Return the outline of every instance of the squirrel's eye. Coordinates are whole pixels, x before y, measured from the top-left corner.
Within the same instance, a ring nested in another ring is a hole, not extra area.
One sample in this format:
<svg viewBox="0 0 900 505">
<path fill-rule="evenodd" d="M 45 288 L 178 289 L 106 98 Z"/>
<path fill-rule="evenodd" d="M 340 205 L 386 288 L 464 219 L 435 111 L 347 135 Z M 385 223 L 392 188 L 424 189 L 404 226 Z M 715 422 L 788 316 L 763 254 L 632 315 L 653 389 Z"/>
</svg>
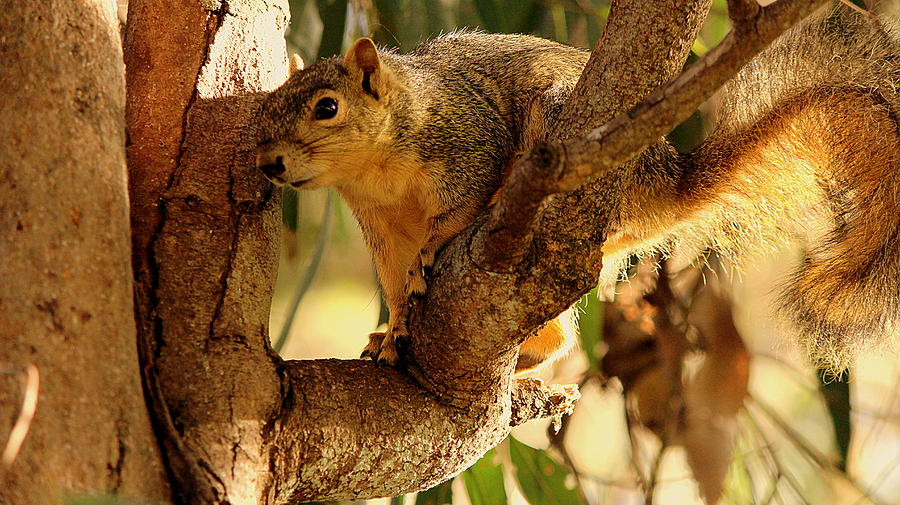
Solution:
<svg viewBox="0 0 900 505">
<path fill-rule="evenodd" d="M 328 97 L 320 99 L 316 104 L 314 111 L 314 116 L 316 120 L 332 119 L 337 114 L 338 108 L 338 102 L 333 98 Z"/>
</svg>

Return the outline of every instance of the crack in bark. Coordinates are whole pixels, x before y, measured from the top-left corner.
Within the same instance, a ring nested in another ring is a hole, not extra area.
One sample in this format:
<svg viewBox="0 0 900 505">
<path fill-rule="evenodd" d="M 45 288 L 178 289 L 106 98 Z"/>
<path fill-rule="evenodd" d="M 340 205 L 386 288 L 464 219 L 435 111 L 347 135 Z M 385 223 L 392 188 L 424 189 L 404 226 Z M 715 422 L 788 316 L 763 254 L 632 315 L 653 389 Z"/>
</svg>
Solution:
<svg viewBox="0 0 900 505">
<path fill-rule="evenodd" d="M 208 504 L 228 505 L 229 503 L 227 499 L 223 500 L 222 498 L 228 496 L 227 488 L 223 480 L 219 477 L 217 473 L 204 458 L 198 458 L 197 463 L 198 467 L 207 475 L 212 478 L 211 480 L 218 484 L 218 488 L 213 485 L 209 485 L 209 491 L 212 496 L 212 500 L 208 499 L 199 502 L 199 503 Z M 204 455 L 208 458 L 208 454 Z"/>
<path fill-rule="evenodd" d="M 48 315 L 53 329 L 60 333 L 65 337 L 65 327 L 58 313 L 59 307 L 59 303 L 57 299 L 53 298 L 40 303 L 35 304 L 35 309 Z"/>
<path fill-rule="evenodd" d="M 227 8 L 227 2 L 222 0 L 219 10 L 208 11 L 207 25 L 205 31 L 205 40 L 203 53 L 200 64 L 197 69 L 191 95 L 184 109 L 182 117 L 181 138 L 180 136 L 178 153 L 175 160 L 175 165 L 163 194 L 164 195 L 175 185 L 175 181 L 182 167 L 182 160 L 187 150 L 187 138 L 189 130 L 189 117 L 193 108 L 197 101 L 199 96 L 198 86 L 204 69 L 209 62 L 210 50 L 218 30 L 222 26 Z"/>
<path fill-rule="evenodd" d="M 161 354 L 161 349 L 166 345 L 163 328 L 163 321 L 158 312 L 159 303 L 160 269 L 157 259 L 157 247 L 168 219 L 168 204 L 171 199 L 166 196 L 176 184 L 187 148 L 187 140 L 189 129 L 189 118 L 199 96 L 198 86 L 203 70 L 209 61 L 210 47 L 217 31 L 221 27 L 224 15 L 219 11 L 207 11 L 211 13 L 207 20 L 204 49 L 200 64 L 197 69 L 191 95 L 182 114 L 181 133 L 178 150 L 173 166 L 159 200 L 156 225 L 147 243 L 147 253 L 143 263 L 150 281 L 149 289 L 136 287 L 135 313 L 139 316 L 138 321 L 149 321 L 149 328 L 139 333 L 138 342 L 142 380 L 152 415 L 154 428 L 163 448 L 163 462 L 172 482 L 176 482 L 175 497 L 181 504 L 200 497 L 208 502 L 217 492 L 208 479 L 203 479 L 201 470 L 214 474 L 204 467 L 204 460 L 192 461 L 186 457 L 188 453 L 182 438 L 183 434 L 175 422 L 159 383 L 155 364 Z M 142 304 L 139 290 L 147 297 L 147 304 Z M 148 306 L 146 318 L 140 316 L 141 309 Z M 227 3 L 222 1 L 222 11 L 227 10 Z"/>
<path fill-rule="evenodd" d="M 238 449 L 240 448 L 241 438 L 241 426 L 236 422 L 234 410 L 234 405 L 233 398 L 235 398 L 235 384 L 231 383 L 231 390 L 227 400 L 229 411 L 229 418 L 232 425 L 237 427 L 238 441 L 232 442 L 231 453 L 231 477 L 233 482 L 235 479 L 235 469 L 238 456 Z"/>
<path fill-rule="evenodd" d="M 235 145 L 231 158 L 232 162 L 228 168 L 228 185 L 226 195 L 229 206 L 229 231 L 232 239 L 229 245 L 228 256 L 219 282 L 220 288 L 217 294 L 221 294 L 216 302 L 210 322 L 207 336 L 208 340 L 215 339 L 215 326 L 220 317 L 228 292 L 228 280 L 233 267 L 237 249 L 237 244 L 241 237 L 240 232 L 242 216 L 237 210 L 238 205 L 234 197 L 234 186 L 235 182 L 234 171 L 235 167 L 234 160 L 238 159 L 236 155 L 238 145 Z M 209 49 L 212 45 L 216 33 L 224 21 L 224 17 L 228 14 L 228 0 L 221 0 L 217 18 L 217 24 L 212 34 L 207 34 L 206 59 L 207 61 L 209 56 Z M 207 64 L 206 60 L 200 71 Z M 198 81 L 199 83 L 200 72 L 198 72 Z"/>
<path fill-rule="evenodd" d="M 238 243 L 241 238 L 241 227 L 242 215 L 237 209 L 237 203 L 234 198 L 233 189 L 235 181 L 234 174 L 234 162 L 229 167 L 229 181 L 228 185 L 227 196 L 229 207 L 229 232 L 231 236 L 231 240 L 228 247 L 228 255 L 222 272 L 219 281 L 220 288 L 217 292 L 218 295 L 210 322 L 207 337 L 207 343 L 212 340 L 216 340 L 216 324 L 220 319 L 223 307 L 228 296 L 228 280 L 232 271 L 238 247 Z M 232 160 L 237 159 L 232 155 Z"/>
<path fill-rule="evenodd" d="M 111 482 L 110 489 L 115 495 L 123 483 L 123 471 L 128 447 L 124 440 L 127 434 L 125 429 L 122 427 L 122 423 L 126 423 L 124 413 L 120 410 L 119 412 L 116 429 L 117 457 L 115 464 L 107 464 L 109 474 L 109 478 Z"/>
</svg>

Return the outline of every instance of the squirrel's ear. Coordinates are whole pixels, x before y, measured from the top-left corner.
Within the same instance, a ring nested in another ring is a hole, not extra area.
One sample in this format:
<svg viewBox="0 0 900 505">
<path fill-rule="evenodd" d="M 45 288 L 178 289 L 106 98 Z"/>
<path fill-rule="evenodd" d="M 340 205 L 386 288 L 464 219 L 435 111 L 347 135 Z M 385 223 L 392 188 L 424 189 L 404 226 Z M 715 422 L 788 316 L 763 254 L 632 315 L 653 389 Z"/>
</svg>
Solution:
<svg viewBox="0 0 900 505">
<path fill-rule="evenodd" d="M 364 92 L 379 100 L 387 85 L 390 72 L 383 73 L 377 49 L 370 38 L 359 38 L 345 54 L 343 66 L 352 72 L 362 73 L 361 87 Z"/>
<path fill-rule="evenodd" d="M 291 76 L 304 68 L 304 63 L 301 57 L 297 54 L 293 54 L 289 59 L 289 76 Z"/>
<path fill-rule="evenodd" d="M 366 37 L 358 39 L 347 52 L 344 58 L 344 66 L 350 69 L 356 68 L 360 70 L 364 73 L 374 73 L 379 70 L 380 62 L 376 46 L 372 40 Z"/>
</svg>

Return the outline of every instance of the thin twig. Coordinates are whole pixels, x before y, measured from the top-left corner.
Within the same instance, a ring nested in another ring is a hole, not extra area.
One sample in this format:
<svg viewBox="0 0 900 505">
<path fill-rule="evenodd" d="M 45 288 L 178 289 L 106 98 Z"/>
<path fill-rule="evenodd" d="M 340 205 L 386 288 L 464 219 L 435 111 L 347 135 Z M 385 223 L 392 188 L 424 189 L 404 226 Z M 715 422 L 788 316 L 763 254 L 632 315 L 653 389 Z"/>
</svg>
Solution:
<svg viewBox="0 0 900 505">
<path fill-rule="evenodd" d="M 786 436 L 800 452 L 811 462 L 821 468 L 839 476 L 871 503 L 876 505 L 880 503 L 852 477 L 841 469 L 829 458 L 812 447 L 806 439 L 790 426 L 769 406 L 752 395 L 748 395 L 747 399 L 749 404 L 754 406 L 769 418 Z M 750 409 L 746 409 L 751 418 Z"/>
<path fill-rule="evenodd" d="M 892 413 L 896 411 L 894 405 L 897 404 L 900 399 L 900 390 L 894 389 L 890 400 L 883 405 L 882 416 L 886 425 L 888 420 L 892 420 L 897 421 Z M 866 435 L 858 443 L 860 448 L 864 448 L 868 446 L 871 439 L 876 436 L 876 430 L 874 425 L 872 428 L 866 431 Z M 896 361 L 894 363 L 894 369 L 891 373 L 891 376 L 897 376 Z M 855 408 L 856 413 L 860 411 Z"/>
<path fill-rule="evenodd" d="M 584 504 L 586 505 L 592 502 L 588 499 L 582 480 L 582 477 L 565 445 L 564 437 L 568 429 L 569 423 L 563 423 L 559 431 L 555 431 L 552 426 L 548 428 L 548 434 L 552 448 L 555 447 L 562 457 L 564 463 L 568 468 L 574 477 L 576 490 Z"/>
<path fill-rule="evenodd" d="M 644 477 L 641 465 L 642 456 L 640 444 L 636 437 L 636 430 L 637 422 L 632 411 L 626 404 L 625 411 L 625 416 L 626 428 L 629 438 L 631 453 L 630 463 L 635 473 L 638 486 L 646 493 L 649 488 L 649 484 L 648 479 Z"/>
<path fill-rule="evenodd" d="M 741 437 L 748 439 L 745 441 L 753 447 L 752 451 L 745 453 L 745 456 L 758 456 L 754 459 L 759 462 L 760 467 L 759 472 L 766 472 L 771 479 L 772 483 L 771 489 L 768 492 L 763 494 L 765 501 L 761 504 L 766 505 L 770 504 L 777 494 L 778 483 L 780 479 L 776 469 L 767 458 L 771 456 L 771 445 L 767 440 L 759 438 L 756 433 L 745 427 L 748 421 L 745 416 L 740 419 L 741 426 Z M 749 464 L 753 460 L 748 460 L 745 466 L 749 469 Z"/>
<path fill-rule="evenodd" d="M 848 0 L 840 0 L 840 2 L 864 16 L 868 18 L 872 19 L 876 18 L 876 15 L 869 11 L 858 6 L 852 2 Z"/>
<path fill-rule="evenodd" d="M 576 489 L 582 500 L 585 505 L 591 503 L 587 496 L 582 480 L 582 476 L 575 464 L 568 450 L 565 445 L 565 438 L 571 423 L 566 422 L 561 425 L 559 429 L 555 429 L 552 423 L 548 428 L 548 437 L 552 446 L 556 448 L 560 453 L 564 462 L 574 476 Z M 578 386 L 579 390 L 585 386 L 592 377 L 587 375 L 579 381 Z"/>
<path fill-rule="evenodd" d="M 744 409 L 745 413 L 743 425 L 750 423 L 750 428 L 742 428 L 742 432 L 746 434 L 750 438 L 749 442 L 756 445 L 759 456 L 762 471 L 767 471 L 771 479 L 771 488 L 767 494 L 763 505 L 768 505 L 777 499 L 777 503 L 785 503 L 779 493 L 779 483 L 782 477 L 779 473 L 778 469 L 774 460 L 774 454 L 771 443 L 763 436 L 760 428 Z"/>
<path fill-rule="evenodd" d="M 770 461 L 775 468 L 779 479 L 784 478 L 793 489 L 800 499 L 806 505 L 812 505 L 802 493 L 802 487 L 793 475 L 782 465 L 780 460 L 776 456 L 770 445 L 768 443 L 764 444 L 765 452 L 769 457 Z M 763 442 L 767 441 L 760 425 L 748 409 L 747 416 L 755 430 L 757 434 Z"/>
<path fill-rule="evenodd" d="M 664 259 L 660 264 L 660 274 L 657 280 L 656 289 L 643 297 L 658 309 L 654 317 L 655 335 L 664 363 L 668 364 L 670 389 L 666 401 L 666 412 L 664 425 L 660 434 L 661 446 L 653 461 L 648 475 L 645 504 L 652 505 L 654 491 L 658 481 L 664 452 L 668 448 L 679 431 L 682 415 L 684 410 L 683 385 L 681 378 L 684 355 L 688 348 L 688 344 L 684 331 L 676 325 L 672 318 L 671 311 L 677 309 L 674 293 L 672 292 L 667 273 L 667 264 Z M 687 319 L 682 315 L 682 319 Z"/>
<path fill-rule="evenodd" d="M 749 467 L 749 461 L 748 457 L 754 455 L 758 452 L 761 452 L 764 448 L 760 447 L 758 448 L 752 448 L 749 450 L 742 450 L 740 453 L 742 472 L 748 483 L 747 487 L 752 499 L 753 505 L 760 505 L 760 504 L 756 491 L 755 479 Z M 733 493 L 733 488 L 728 491 Z M 740 442 L 743 447 L 742 442 Z"/>
<path fill-rule="evenodd" d="M 900 462 L 900 454 L 896 454 L 894 458 L 885 465 L 882 470 L 875 478 L 871 480 L 869 487 L 869 491 L 861 495 L 860 498 L 852 505 L 859 505 L 865 499 L 871 499 L 870 497 L 879 486 L 886 480 L 889 475 L 897 470 L 897 463 Z"/>
<path fill-rule="evenodd" d="M 661 438 L 661 446 L 654 459 L 648 475 L 647 484 L 647 488 L 645 491 L 645 505 L 652 505 L 653 503 L 654 492 L 659 480 L 659 473 L 664 452 L 668 445 L 667 440 Z"/>
</svg>

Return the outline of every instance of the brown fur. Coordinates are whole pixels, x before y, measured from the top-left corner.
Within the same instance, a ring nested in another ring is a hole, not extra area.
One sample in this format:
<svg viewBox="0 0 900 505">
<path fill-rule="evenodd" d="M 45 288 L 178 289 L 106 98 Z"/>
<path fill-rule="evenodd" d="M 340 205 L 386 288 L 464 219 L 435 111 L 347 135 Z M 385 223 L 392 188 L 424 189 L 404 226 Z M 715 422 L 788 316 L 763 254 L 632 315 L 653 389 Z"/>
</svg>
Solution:
<svg viewBox="0 0 900 505">
<path fill-rule="evenodd" d="M 900 248 L 895 244 L 900 232 L 900 187 L 896 174 L 900 153 L 897 114 L 900 74 L 897 43 L 879 25 L 843 8 L 817 17 L 783 36 L 724 88 L 718 129 L 694 153 L 679 155 L 664 141 L 604 180 L 612 224 L 605 250 L 603 283 L 614 281 L 631 255 L 712 248 L 737 260 L 802 236 L 808 256 L 784 289 L 785 311 L 819 358 L 840 366 L 851 350 L 873 336 L 888 334 L 900 317 Z M 514 159 L 540 141 L 586 64 L 585 52 L 533 37 L 461 32 L 425 43 L 407 56 L 376 50 L 369 39 L 358 40 L 344 57 L 321 61 L 295 74 L 263 103 L 259 116 L 259 165 L 283 161 L 285 172 L 271 179 L 305 189 L 328 185 L 337 188 L 354 212 L 374 257 L 391 315 L 387 333 L 373 334 L 364 354 L 392 363 L 397 359 L 394 340 L 406 336 L 407 296 L 425 291 L 424 269 L 430 268 L 439 247 L 459 232 L 492 200 Z M 570 346 L 572 319 L 552 322 L 521 346 L 519 369 L 534 366 Z M 314 106 L 322 97 L 335 99 L 340 106 L 334 118 L 315 119 Z"/>
</svg>

